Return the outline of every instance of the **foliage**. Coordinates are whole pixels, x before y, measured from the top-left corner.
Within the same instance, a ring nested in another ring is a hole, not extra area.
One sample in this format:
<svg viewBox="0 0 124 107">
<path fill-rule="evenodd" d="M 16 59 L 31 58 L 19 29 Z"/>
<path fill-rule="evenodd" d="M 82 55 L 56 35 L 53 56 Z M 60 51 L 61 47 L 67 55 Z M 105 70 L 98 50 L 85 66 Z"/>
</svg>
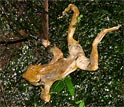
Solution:
<svg viewBox="0 0 124 107">
<path fill-rule="evenodd" d="M 19 107 L 23 106 L 27 107 L 30 106 L 39 107 L 48 105 L 54 107 L 59 107 L 69 106 L 73 107 L 77 106 L 81 107 L 104 106 L 124 106 L 124 84 L 123 59 L 124 51 L 123 46 L 124 42 L 123 38 L 124 34 L 124 30 L 116 31 L 108 34 L 99 45 L 99 69 L 95 72 L 90 72 L 79 70 L 73 73 L 68 77 L 63 80 L 57 82 L 53 85 L 51 93 L 52 97 L 50 103 L 46 104 L 40 100 L 39 95 L 40 95 L 40 91 L 39 87 L 35 87 L 30 84 L 21 77 L 21 75 L 26 69 L 29 64 L 41 64 L 46 63 L 50 61 L 52 56 L 49 51 L 42 46 L 38 38 L 41 31 L 42 33 L 42 29 L 41 25 L 42 21 L 40 14 L 43 10 L 41 5 L 43 1 L 34 0 L 26 2 L 20 2 L 5 0 L 0 2 L 0 12 L 2 13 L 0 16 L 0 38 L 2 34 L 8 34 L 13 31 L 15 35 L 12 39 L 17 37 L 21 39 L 25 37 L 16 34 L 19 29 L 23 29 L 27 32 L 29 37 L 28 40 L 15 44 L 0 44 L 1 51 L 0 54 L 0 65 L 1 69 L 0 74 L 0 81 L 1 91 L 0 106 L 11 107 L 19 106 Z M 69 55 L 68 54 L 68 50 L 66 38 L 68 26 L 71 18 L 71 11 L 69 15 L 61 19 L 58 19 L 65 7 L 67 7 L 70 2 L 76 4 L 80 11 L 80 15 L 79 20 L 75 34 L 75 38 L 79 41 L 83 48 L 88 58 L 89 57 L 91 48 L 91 44 L 93 40 L 96 36 L 102 29 L 114 26 L 120 24 L 124 25 L 124 17 L 123 0 L 104 0 L 106 1 L 98 0 L 89 0 L 85 1 L 73 0 L 64 1 L 60 0 L 54 1 L 49 1 L 49 6 L 50 38 L 49 38 L 52 44 L 56 44 L 63 51 L 65 56 Z M 6 39 L 9 38 L 5 36 Z"/>
</svg>

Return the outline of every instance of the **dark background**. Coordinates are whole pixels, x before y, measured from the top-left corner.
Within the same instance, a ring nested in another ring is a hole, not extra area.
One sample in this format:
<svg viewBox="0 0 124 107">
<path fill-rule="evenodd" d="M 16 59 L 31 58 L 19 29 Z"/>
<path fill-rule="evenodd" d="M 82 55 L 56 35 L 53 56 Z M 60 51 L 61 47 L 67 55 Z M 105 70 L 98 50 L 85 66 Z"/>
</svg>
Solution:
<svg viewBox="0 0 124 107">
<path fill-rule="evenodd" d="M 40 88 L 33 86 L 26 81 L 22 78 L 22 74 L 30 64 L 42 64 L 47 63 L 51 60 L 52 56 L 50 52 L 49 53 L 49 48 L 45 48 L 41 43 L 43 25 L 42 27 L 43 17 L 40 16 L 44 11 L 42 4 L 43 0 L 12 0 L 4 0 L 0 2 L 0 107 L 40 107 L 44 106 L 57 107 L 71 106 L 69 107 L 81 106 L 75 102 L 82 101 L 86 107 L 111 106 L 119 107 L 120 106 L 124 106 L 124 72 L 123 68 L 124 44 L 124 26 L 122 29 L 107 34 L 99 45 L 99 69 L 95 72 L 91 72 L 79 70 L 76 71 L 70 75 L 75 91 L 75 95 L 72 97 L 69 93 L 68 89 L 65 87 L 61 92 L 53 93 L 52 97 L 50 102 L 46 104 L 40 100 Z M 74 38 L 79 41 L 85 52 L 88 58 L 91 50 L 91 44 L 93 40 L 96 36 L 102 29 L 115 26 L 119 24 L 124 25 L 124 0 L 65 0 L 67 1 L 59 0 L 49 0 L 49 38 L 51 44 L 55 44 L 63 51 L 65 58 L 68 54 L 68 50 L 66 38 L 68 26 L 72 15 L 71 11 L 68 16 L 61 19 L 57 18 L 62 15 L 62 11 L 67 7 L 69 3 L 73 3 L 79 8 L 80 12 L 80 19 L 77 26 Z"/>
</svg>

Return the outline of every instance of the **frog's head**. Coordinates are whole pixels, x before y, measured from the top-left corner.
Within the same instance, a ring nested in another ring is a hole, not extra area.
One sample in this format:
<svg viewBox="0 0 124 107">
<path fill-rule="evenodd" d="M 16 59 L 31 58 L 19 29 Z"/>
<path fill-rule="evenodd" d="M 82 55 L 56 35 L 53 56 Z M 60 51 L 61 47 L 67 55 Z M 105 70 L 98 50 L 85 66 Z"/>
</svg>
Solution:
<svg viewBox="0 0 124 107">
<path fill-rule="evenodd" d="M 32 84 L 36 86 L 43 84 L 42 83 L 41 78 L 39 72 L 41 68 L 41 66 L 39 65 L 30 65 L 27 69 L 27 71 L 22 74 L 22 77 L 28 81 Z"/>
</svg>

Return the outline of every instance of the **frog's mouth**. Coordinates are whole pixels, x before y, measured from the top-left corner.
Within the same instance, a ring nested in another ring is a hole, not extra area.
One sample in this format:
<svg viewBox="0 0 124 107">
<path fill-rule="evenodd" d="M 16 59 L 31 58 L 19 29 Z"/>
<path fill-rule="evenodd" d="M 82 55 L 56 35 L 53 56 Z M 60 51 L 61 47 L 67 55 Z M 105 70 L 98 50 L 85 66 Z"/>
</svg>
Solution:
<svg viewBox="0 0 124 107">
<path fill-rule="evenodd" d="M 36 86 L 43 85 L 44 83 L 40 80 L 42 79 L 38 79 L 38 80 L 34 82 L 29 82 L 32 84 Z"/>
</svg>

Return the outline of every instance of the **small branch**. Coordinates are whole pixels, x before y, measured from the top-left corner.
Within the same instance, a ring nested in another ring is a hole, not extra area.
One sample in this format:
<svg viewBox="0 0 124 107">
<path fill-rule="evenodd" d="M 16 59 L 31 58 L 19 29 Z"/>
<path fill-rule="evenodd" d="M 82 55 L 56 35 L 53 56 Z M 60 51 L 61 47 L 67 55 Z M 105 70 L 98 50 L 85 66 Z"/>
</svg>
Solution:
<svg viewBox="0 0 124 107">
<path fill-rule="evenodd" d="M 0 44 L 7 44 L 5 45 L 10 44 L 14 44 L 27 41 L 29 39 L 25 38 L 21 38 L 23 39 L 13 40 L 1 41 L 0 40 Z"/>
</svg>

